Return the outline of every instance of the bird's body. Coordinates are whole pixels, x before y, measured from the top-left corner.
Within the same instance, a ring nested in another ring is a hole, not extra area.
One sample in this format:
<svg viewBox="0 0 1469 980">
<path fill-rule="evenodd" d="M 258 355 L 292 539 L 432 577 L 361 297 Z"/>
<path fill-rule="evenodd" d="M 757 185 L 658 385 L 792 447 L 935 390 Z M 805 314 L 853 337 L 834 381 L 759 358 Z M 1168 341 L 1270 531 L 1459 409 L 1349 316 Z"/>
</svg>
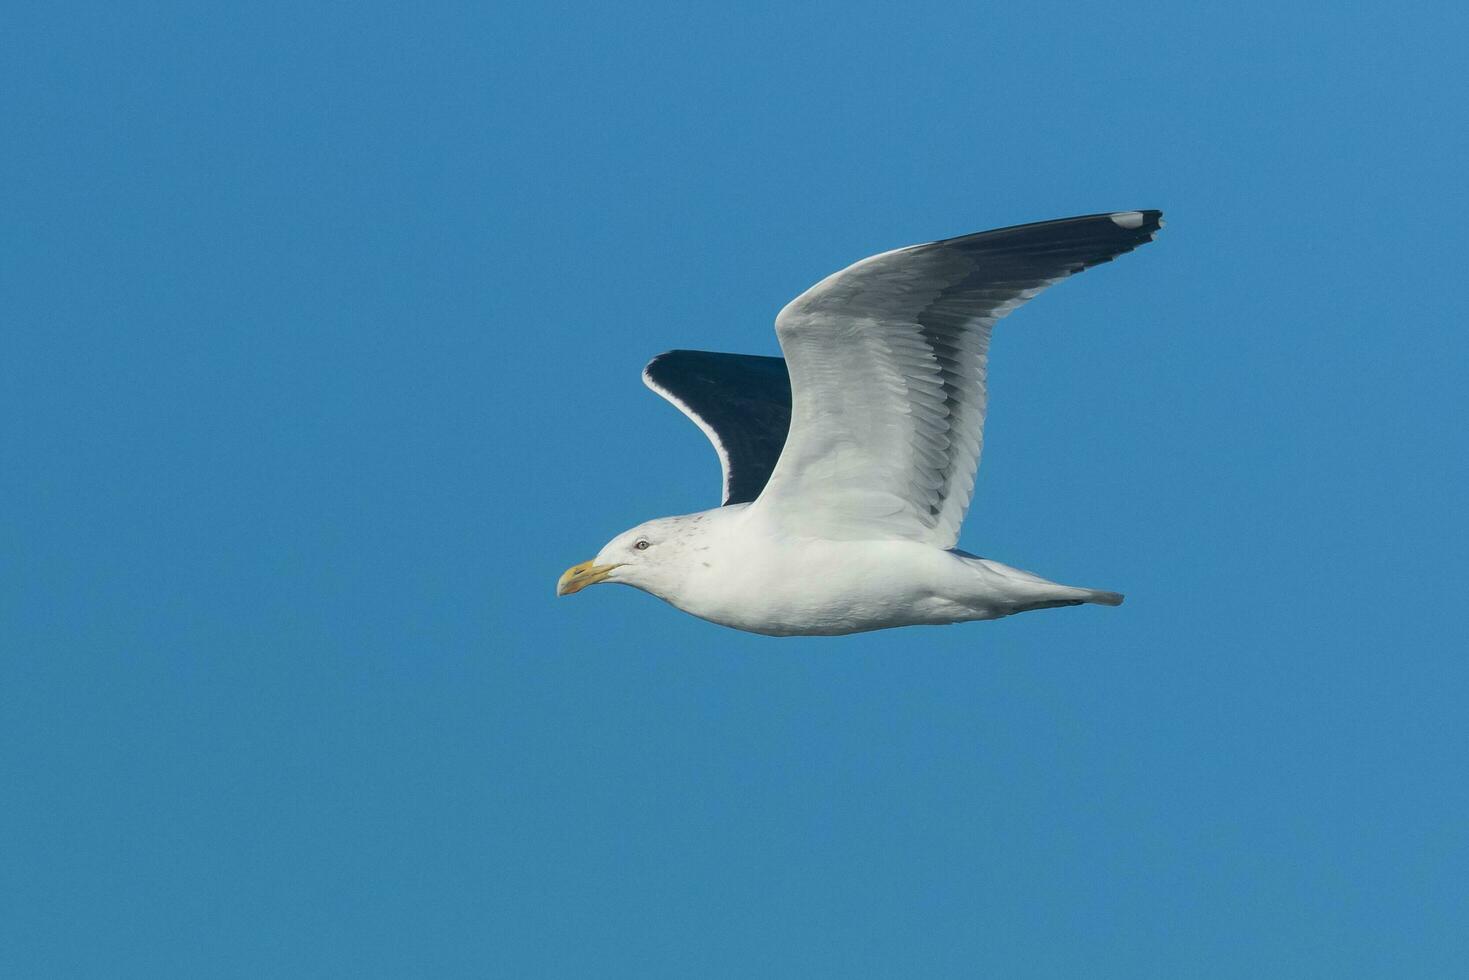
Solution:
<svg viewBox="0 0 1469 980">
<path fill-rule="evenodd" d="M 997 618 L 1032 609 L 1092 602 L 1117 605 L 1121 595 L 1064 586 L 983 558 L 900 539 L 853 541 L 789 537 L 761 524 L 761 513 L 749 504 L 738 504 L 687 515 L 658 519 L 626 534 L 657 539 L 658 569 L 639 584 L 642 589 L 697 617 L 744 631 L 778 636 L 847 634 L 898 626 L 937 625 Z"/>
<path fill-rule="evenodd" d="M 561 595 L 604 581 L 633 585 L 701 618 L 733 628 L 771 635 L 834 635 L 900 626 L 951 624 L 1064 605 L 1121 603 L 1118 593 L 1070 587 L 954 548 L 972 494 L 987 405 L 987 356 L 993 323 L 1056 281 L 1150 241 L 1161 224 L 1160 212 L 1135 210 L 1009 228 L 883 253 L 826 278 L 786 306 L 776 321 L 785 359 L 690 351 L 660 354 L 644 370 L 644 381 L 701 426 L 721 457 L 725 506 L 702 512 L 650 521 L 613 538 L 594 560 L 569 569 L 557 586 Z"/>
</svg>

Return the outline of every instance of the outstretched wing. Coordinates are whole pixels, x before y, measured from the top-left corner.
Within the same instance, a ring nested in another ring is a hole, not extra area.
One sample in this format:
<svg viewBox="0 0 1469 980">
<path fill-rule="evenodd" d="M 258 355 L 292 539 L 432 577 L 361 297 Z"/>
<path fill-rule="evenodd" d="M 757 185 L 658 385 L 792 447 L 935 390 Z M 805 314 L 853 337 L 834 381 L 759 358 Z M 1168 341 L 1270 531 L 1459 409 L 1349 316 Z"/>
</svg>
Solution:
<svg viewBox="0 0 1469 980">
<path fill-rule="evenodd" d="M 643 382 L 694 421 L 711 441 L 719 457 L 723 478 L 722 504 L 726 505 L 752 501 L 760 495 L 779 457 L 790 425 L 791 389 L 783 358 L 697 351 L 675 350 L 657 356 L 643 369 Z"/>
<path fill-rule="evenodd" d="M 999 319 L 1053 283 L 1149 242 L 1162 224 L 1159 210 L 1092 215 L 1011 227 L 896 250 L 865 259 L 821 281 L 783 308 L 775 325 L 789 371 L 794 403 L 791 430 L 783 452 L 754 510 L 801 535 L 846 539 L 901 538 L 952 548 L 972 495 L 986 410 L 986 360 L 992 327 Z"/>
</svg>

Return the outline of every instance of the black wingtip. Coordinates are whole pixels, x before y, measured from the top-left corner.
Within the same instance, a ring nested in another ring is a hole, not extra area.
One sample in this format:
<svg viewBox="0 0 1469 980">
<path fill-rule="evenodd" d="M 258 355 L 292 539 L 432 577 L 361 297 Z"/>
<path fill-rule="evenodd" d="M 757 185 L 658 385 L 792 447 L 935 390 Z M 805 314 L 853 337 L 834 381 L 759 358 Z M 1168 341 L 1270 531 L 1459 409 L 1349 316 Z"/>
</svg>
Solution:
<svg viewBox="0 0 1469 980">
<path fill-rule="evenodd" d="M 1111 212 L 1106 216 L 1117 226 L 1126 230 L 1135 230 L 1151 232 L 1155 232 L 1164 226 L 1163 214 L 1160 210 L 1150 209 Z"/>
<path fill-rule="evenodd" d="M 1093 216 L 1093 220 L 1112 226 L 1109 231 L 1120 236 L 1127 244 L 1125 251 L 1148 243 L 1154 240 L 1164 224 L 1162 211 L 1154 209 L 1111 212 L 1104 215 Z"/>
<path fill-rule="evenodd" d="M 1164 224 L 1162 211 L 1155 209 L 1105 212 L 1010 226 L 939 241 L 923 247 L 955 248 L 973 253 L 998 253 L 1018 250 L 1024 252 L 1048 253 L 1054 258 L 1059 250 L 1077 250 L 1082 265 L 1074 271 L 1102 262 L 1151 241 Z"/>
</svg>

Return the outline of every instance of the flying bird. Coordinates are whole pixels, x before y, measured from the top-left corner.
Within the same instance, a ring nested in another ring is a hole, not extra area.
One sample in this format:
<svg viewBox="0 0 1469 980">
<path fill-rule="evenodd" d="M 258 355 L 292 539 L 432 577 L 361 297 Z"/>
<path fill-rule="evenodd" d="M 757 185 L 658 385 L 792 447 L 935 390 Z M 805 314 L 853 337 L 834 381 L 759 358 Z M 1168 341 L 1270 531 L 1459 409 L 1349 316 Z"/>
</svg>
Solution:
<svg viewBox="0 0 1469 980">
<path fill-rule="evenodd" d="M 993 619 L 1025 611 L 1086 603 L 1117 606 L 1124 598 L 1116 592 L 1066 586 L 955 548 L 973 492 L 986 414 L 987 351 L 994 323 L 1050 285 L 1149 242 L 1163 225 L 1161 211 L 1145 210 L 1089 215 L 1015 226 L 890 251 L 864 259 L 814 285 L 781 310 L 774 325 L 785 358 L 679 350 L 656 356 L 643 371 L 644 383 L 687 415 L 713 443 L 723 471 L 721 507 L 648 521 L 614 537 L 594 559 L 568 568 L 557 584 L 558 596 L 608 582 L 635 586 L 714 624 L 770 635 L 838 635 L 894 627 Z"/>
</svg>

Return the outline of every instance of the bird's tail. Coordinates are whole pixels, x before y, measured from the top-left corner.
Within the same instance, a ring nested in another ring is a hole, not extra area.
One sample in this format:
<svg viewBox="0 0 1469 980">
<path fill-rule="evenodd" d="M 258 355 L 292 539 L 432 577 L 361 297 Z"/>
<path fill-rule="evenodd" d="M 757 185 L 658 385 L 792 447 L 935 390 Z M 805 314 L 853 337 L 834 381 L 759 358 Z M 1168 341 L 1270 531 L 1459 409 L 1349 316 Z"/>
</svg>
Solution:
<svg viewBox="0 0 1469 980">
<path fill-rule="evenodd" d="M 1124 596 L 1116 592 L 1058 586 L 1053 597 L 1018 602 L 1015 611 L 1020 612 L 1090 603 L 1112 606 L 1119 606 L 1124 602 Z"/>
<path fill-rule="evenodd" d="M 964 558 L 971 564 L 1007 581 L 1014 597 L 1014 612 L 1019 612 L 1089 603 L 1110 606 L 1120 606 L 1125 597 L 1117 592 L 1066 586 L 1025 571 L 994 561 L 964 554 Z"/>
</svg>

